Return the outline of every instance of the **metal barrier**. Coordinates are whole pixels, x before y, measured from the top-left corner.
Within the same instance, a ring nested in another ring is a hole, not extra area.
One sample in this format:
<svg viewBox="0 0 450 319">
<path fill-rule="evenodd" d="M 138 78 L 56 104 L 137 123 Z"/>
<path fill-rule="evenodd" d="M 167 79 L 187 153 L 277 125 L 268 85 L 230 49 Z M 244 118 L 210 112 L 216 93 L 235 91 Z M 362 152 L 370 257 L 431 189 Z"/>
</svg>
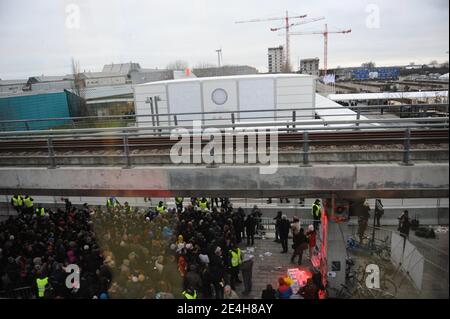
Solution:
<svg viewBox="0 0 450 319">
<path fill-rule="evenodd" d="M 449 253 L 437 248 L 423 239 L 410 235 L 408 239 L 424 257 L 426 263 L 427 263 L 445 274 L 448 281 L 449 269 Z M 371 239 L 373 236 L 375 245 L 379 244 L 386 245 L 391 249 L 391 242 L 392 234 L 398 232 L 390 229 L 368 226 L 365 233 L 365 240 Z M 358 227 L 356 224 L 352 229 L 352 235 L 355 240 L 359 240 L 358 235 Z"/>
<path fill-rule="evenodd" d="M 67 122 L 69 123 L 60 125 L 55 129 L 77 129 L 103 127 L 114 127 L 134 125 L 138 122 L 141 124 L 148 124 L 154 126 L 156 116 L 156 121 L 159 125 L 168 126 L 175 124 L 175 126 L 182 125 L 183 122 L 190 122 L 194 120 L 200 121 L 204 124 L 210 124 L 228 122 L 231 124 L 241 121 L 274 119 L 273 110 L 261 109 L 253 110 L 202 112 L 168 113 L 153 115 L 118 115 L 96 116 L 72 117 L 60 117 L 41 119 L 5 120 L 0 121 L 0 131 L 13 130 L 18 127 L 22 128 L 25 131 L 29 131 L 31 126 L 39 128 L 39 123 L 51 121 Z M 367 105 L 351 106 L 350 109 L 355 111 L 355 119 L 359 119 L 361 115 L 377 115 L 384 112 L 390 112 L 399 113 L 403 116 L 410 116 L 417 117 L 418 113 L 422 118 L 424 114 L 436 114 L 440 115 L 448 113 L 448 104 L 439 103 L 441 104 L 399 105 Z M 277 112 L 276 119 L 281 120 L 291 120 L 295 122 L 297 118 L 310 117 L 310 115 L 304 115 L 298 114 L 299 109 L 287 108 L 274 110 Z M 349 115 L 338 112 L 330 112 L 329 116 L 337 117 Z M 420 109 L 415 111 L 404 111 L 404 109 L 413 106 Z M 325 108 L 331 110 L 338 110 L 343 108 L 343 106 Z M 304 108 L 301 110 L 313 112 L 317 108 Z M 208 118 L 208 115 L 212 116 L 217 115 L 221 115 L 219 119 Z"/>
<path fill-rule="evenodd" d="M 275 220 L 271 217 L 261 217 L 261 225 L 265 228 L 263 229 L 269 230 L 275 232 Z M 305 219 L 300 219 L 300 225 L 305 228 L 308 226 L 313 224 L 313 220 Z"/>
</svg>

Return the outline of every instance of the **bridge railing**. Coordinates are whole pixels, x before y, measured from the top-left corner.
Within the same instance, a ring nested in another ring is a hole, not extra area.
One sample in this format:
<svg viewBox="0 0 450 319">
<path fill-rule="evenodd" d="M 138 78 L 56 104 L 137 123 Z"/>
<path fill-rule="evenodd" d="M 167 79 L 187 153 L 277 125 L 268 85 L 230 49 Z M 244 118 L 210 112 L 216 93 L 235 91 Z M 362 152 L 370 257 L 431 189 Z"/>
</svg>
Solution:
<svg viewBox="0 0 450 319">
<path fill-rule="evenodd" d="M 441 145 L 448 142 L 448 117 L 386 118 L 367 119 L 361 117 L 359 113 L 350 114 L 338 114 L 330 120 L 324 119 L 297 120 L 296 110 L 284 109 L 279 111 L 292 111 L 292 118 L 283 121 L 275 120 L 256 122 L 245 122 L 234 120 L 229 123 L 208 123 L 200 127 L 177 123 L 173 125 L 120 127 L 44 130 L 18 131 L 0 132 L 0 157 L 2 161 L 9 160 L 24 159 L 22 152 L 36 152 L 26 155 L 26 159 L 33 160 L 40 165 L 48 165 L 52 168 L 74 159 L 81 161 L 101 159 L 109 159 L 113 165 L 124 165 L 128 167 L 134 165 L 136 157 L 146 158 L 152 164 L 166 164 L 165 160 L 156 157 L 169 156 L 170 151 L 147 154 L 133 152 L 139 149 L 158 149 L 171 147 L 176 143 L 180 146 L 191 146 L 191 136 L 200 135 L 208 129 L 215 129 L 226 136 L 233 135 L 236 140 L 233 146 L 237 145 L 240 136 L 245 148 L 245 136 L 270 136 L 276 134 L 278 146 L 295 145 L 295 151 L 288 151 L 280 148 L 278 152 L 287 154 L 291 158 L 293 154 L 298 158 L 287 160 L 308 166 L 312 160 L 312 156 L 320 156 L 337 154 L 378 153 L 379 149 L 370 149 L 359 150 L 352 148 L 319 148 L 314 146 L 331 145 L 390 144 L 397 144 L 395 148 L 383 147 L 388 153 L 397 154 L 403 164 L 408 165 L 412 164 L 412 156 L 418 154 L 443 152 L 443 147 L 413 147 L 418 144 L 433 141 Z M 97 154 L 93 151 L 100 150 L 115 150 L 113 154 Z M 266 109 L 253 111 L 241 111 L 238 115 L 255 112 L 267 112 Z M 190 135 L 188 143 L 179 138 L 186 134 Z M 256 153 L 257 149 L 246 148 L 246 154 Z M 200 140 L 203 146 L 212 140 Z M 201 113 L 178 113 L 177 115 L 189 115 Z M 216 114 L 219 112 L 207 112 L 200 115 Z M 367 108 L 371 109 L 373 106 L 357 107 L 357 109 Z M 231 114 L 233 119 L 235 112 L 222 112 L 226 114 Z M 88 153 L 76 153 L 82 150 L 88 150 Z M 174 140 L 172 133 L 178 129 Z M 70 148 L 71 154 L 63 153 Z M 342 109 L 337 106 L 329 109 Z M 228 155 L 226 149 L 223 155 Z M 345 134 L 340 137 L 337 133 Z M 346 116 L 341 119 L 337 116 Z M 449 150 L 444 148 L 444 152 Z"/>
<path fill-rule="evenodd" d="M 149 126 L 155 127 L 184 126 L 198 120 L 204 125 L 231 124 L 249 121 L 294 121 L 310 118 L 318 110 L 329 110 L 327 116 L 338 117 L 354 115 L 358 118 L 362 116 L 381 115 L 385 113 L 391 113 L 403 118 L 415 118 L 436 116 L 441 117 L 448 116 L 448 104 L 438 103 L 440 104 L 421 104 L 381 105 L 348 105 L 349 111 L 342 113 L 343 106 L 319 108 L 302 108 L 264 109 L 229 111 L 191 112 L 184 112 L 141 115 L 111 115 L 68 117 L 36 118 L 13 120 L 0 120 L 0 131 L 24 131 L 43 130 L 49 127 L 49 122 L 53 124 L 52 130 L 119 127 Z"/>
</svg>

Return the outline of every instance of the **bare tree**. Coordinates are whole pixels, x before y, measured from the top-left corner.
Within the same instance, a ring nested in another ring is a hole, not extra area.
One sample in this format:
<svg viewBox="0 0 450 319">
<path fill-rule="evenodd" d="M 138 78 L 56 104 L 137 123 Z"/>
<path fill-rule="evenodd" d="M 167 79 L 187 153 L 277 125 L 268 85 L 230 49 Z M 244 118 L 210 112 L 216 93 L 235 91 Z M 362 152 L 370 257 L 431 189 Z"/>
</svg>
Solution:
<svg viewBox="0 0 450 319">
<path fill-rule="evenodd" d="M 74 116 L 85 116 L 90 115 L 88 111 L 87 106 L 84 99 L 81 95 L 81 92 L 84 87 L 84 85 L 80 69 L 79 61 L 76 61 L 72 56 L 71 64 L 72 64 L 73 86 L 73 92 L 77 95 L 76 99 L 77 103 L 77 108 L 76 112 L 77 114 L 71 115 Z"/>
<path fill-rule="evenodd" d="M 437 60 L 432 60 L 430 63 L 430 65 L 434 67 L 438 65 L 439 64 Z"/>
<path fill-rule="evenodd" d="M 166 69 L 171 70 L 184 70 L 188 68 L 189 66 L 188 62 L 183 60 L 176 60 L 176 61 L 169 63 L 166 67 Z"/>
<path fill-rule="evenodd" d="M 371 61 L 369 62 L 364 63 L 361 65 L 364 69 L 365 68 L 371 69 L 376 67 L 376 66 L 375 62 Z"/>
</svg>

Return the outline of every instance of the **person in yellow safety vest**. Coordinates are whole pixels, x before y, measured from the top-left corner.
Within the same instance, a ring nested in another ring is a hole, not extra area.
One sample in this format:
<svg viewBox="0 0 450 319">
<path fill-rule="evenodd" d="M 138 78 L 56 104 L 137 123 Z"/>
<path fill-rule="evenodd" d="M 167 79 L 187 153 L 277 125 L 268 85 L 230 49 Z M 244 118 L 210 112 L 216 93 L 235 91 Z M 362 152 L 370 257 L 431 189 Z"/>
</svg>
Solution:
<svg viewBox="0 0 450 319">
<path fill-rule="evenodd" d="M 128 202 L 124 202 L 124 208 L 126 213 L 130 213 L 131 211 L 131 207 Z"/>
<path fill-rule="evenodd" d="M 240 265 L 242 264 L 242 254 L 240 249 L 235 242 L 232 247 L 229 252 L 230 252 L 230 278 L 231 276 L 230 285 L 234 291 L 236 287 L 236 283 L 240 283 L 243 281 L 240 281 L 238 277 L 240 269 Z"/>
<path fill-rule="evenodd" d="M 316 199 L 312 206 L 312 210 L 314 230 L 317 231 L 319 230 L 319 226 L 321 221 L 321 207 L 320 200 L 318 199 Z"/>
<path fill-rule="evenodd" d="M 209 209 L 209 202 L 207 198 L 203 197 L 200 201 L 199 203 L 199 207 L 201 211 L 205 211 L 205 210 Z"/>
<path fill-rule="evenodd" d="M 197 294 L 196 290 L 192 288 L 190 288 L 186 289 L 186 290 L 182 292 L 182 296 L 183 295 L 185 299 L 197 299 Z"/>
<path fill-rule="evenodd" d="M 43 207 L 39 206 L 35 211 L 37 216 L 42 217 L 44 217 L 45 213 L 45 209 Z"/>
<path fill-rule="evenodd" d="M 175 202 L 177 209 L 178 212 L 181 213 L 183 209 L 183 204 L 184 198 L 182 197 L 175 197 Z"/>
<path fill-rule="evenodd" d="M 116 198 L 112 196 L 113 197 L 110 197 L 107 201 L 106 205 L 108 209 L 117 208 L 115 207 L 119 206 L 119 203 Z"/>
<path fill-rule="evenodd" d="M 11 204 L 18 213 L 19 213 L 22 208 L 23 204 L 24 204 L 23 201 L 22 197 L 19 195 L 13 195 L 13 197 L 11 199 Z"/>
<path fill-rule="evenodd" d="M 27 195 L 23 198 L 23 202 L 25 211 L 31 215 L 33 212 L 33 208 L 34 204 L 33 201 L 35 200 L 28 195 Z"/>
<path fill-rule="evenodd" d="M 45 297 L 45 293 L 48 287 L 49 281 L 48 277 L 41 275 L 36 279 L 36 283 L 38 295 L 38 298 L 43 298 Z"/>
<path fill-rule="evenodd" d="M 163 201 L 160 201 L 156 207 L 156 210 L 158 214 L 162 214 L 166 212 L 167 211 L 167 207 L 165 205 Z"/>
</svg>

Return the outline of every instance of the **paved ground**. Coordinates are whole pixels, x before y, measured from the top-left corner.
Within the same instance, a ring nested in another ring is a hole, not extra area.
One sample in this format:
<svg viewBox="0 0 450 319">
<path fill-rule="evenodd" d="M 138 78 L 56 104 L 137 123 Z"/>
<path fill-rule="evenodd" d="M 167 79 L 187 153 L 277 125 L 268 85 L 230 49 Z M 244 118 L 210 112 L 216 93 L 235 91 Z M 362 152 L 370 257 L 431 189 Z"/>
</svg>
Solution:
<svg viewBox="0 0 450 319">
<path fill-rule="evenodd" d="M 287 274 L 287 268 L 298 268 L 297 264 L 291 264 L 290 261 L 292 250 L 290 248 L 288 254 L 281 254 L 281 244 L 275 242 L 272 233 L 267 235 L 272 238 L 260 239 L 255 239 L 254 252 L 250 252 L 255 256 L 253 270 L 253 286 L 252 293 L 245 298 L 260 299 L 262 291 L 266 288 L 267 284 L 271 284 L 276 290 L 278 286 L 278 278 Z M 306 251 L 303 256 L 303 263 L 302 267 L 309 267 L 312 265 L 307 258 L 308 253 Z M 243 285 L 237 287 L 237 293 L 242 297 Z M 293 241 L 289 238 L 289 249 Z M 246 245 L 241 245 L 242 250 L 246 249 Z M 272 255 L 267 256 L 267 252 Z"/>
<path fill-rule="evenodd" d="M 400 271 L 392 265 L 383 270 L 388 273 L 387 277 L 394 281 L 397 287 L 397 299 L 434 298 L 449 299 L 449 288 L 448 273 L 435 266 L 437 263 L 442 269 L 442 265 L 436 257 L 438 254 L 441 259 L 446 257 L 448 263 L 449 236 L 448 232 L 439 234 L 436 239 L 425 239 L 416 237 L 412 231 L 410 236 L 410 240 L 424 256 L 426 260 L 424 267 L 423 284 L 421 291 L 415 288 L 407 274 Z M 253 271 L 253 292 L 247 297 L 242 296 L 243 286 L 238 286 L 237 293 L 243 298 L 254 298 L 259 299 L 262 291 L 270 283 L 276 289 L 278 285 L 277 282 L 278 278 L 286 274 L 288 268 L 296 268 L 297 264 L 291 264 L 290 260 L 292 249 L 290 249 L 289 254 L 281 254 L 281 245 L 277 243 L 273 242 L 273 234 L 268 232 L 267 236 L 272 238 L 255 240 L 254 251 L 250 252 L 255 256 L 255 261 Z M 372 263 L 382 263 L 374 257 L 363 254 L 352 255 L 358 265 L 366 265 Z M 305 252 L 303 260 L 303 268 L 312 266 L 307 258 L 307 252 Z M 348 236 L 352 232 L 349 226 L 346 232 Z M 246 249 L 246 245 L 241 245 L 242 250 Z M 293 241 L 290 238 L 289 248 Z M 270 252 L 270 256 L 265 255 Z"/>
</svg>

